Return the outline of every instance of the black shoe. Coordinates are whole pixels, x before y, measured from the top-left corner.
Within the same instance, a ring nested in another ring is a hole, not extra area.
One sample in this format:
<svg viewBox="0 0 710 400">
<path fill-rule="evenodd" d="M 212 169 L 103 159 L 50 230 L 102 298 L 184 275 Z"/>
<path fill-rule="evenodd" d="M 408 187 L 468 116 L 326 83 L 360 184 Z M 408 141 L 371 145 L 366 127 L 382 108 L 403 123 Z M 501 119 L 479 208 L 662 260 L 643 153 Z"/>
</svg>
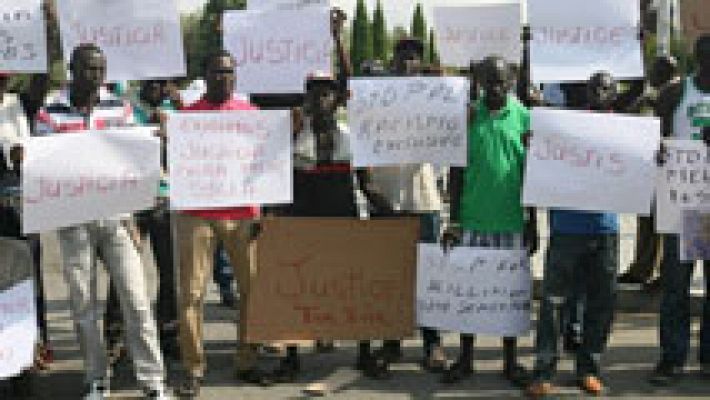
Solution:
<svg viewBox="0 0 710 400">
<path fill-rule="evenodd" d="M 388 340 L 383 343 L 381 351 L 386 358 L 389 363 L 396 362 L 400 361 L 402 359 L 403 355 L 401 347 L 401 341 L 397 340 Z"/>
<path fill-rule="evenodd" d="M 471 365 L 471 360 L 462 360 L 460 359 L 457 361 L 444 371 L 441 382 L 447 384 L 451 384 L 459 382 L 464 379 L 471 376 L 473 373 L 473 369 Z"/>
<path fill-rule="evenodd" d="M 197 377 L 188 377 L 182 384 L 178 389 L 177 392 L 179 396 L 185 398 L 189 399 L 196 398 L 199 396 L 202 380 L 201 378 Z"/>
<path fill-rule="evenodd" d="M 531 376 L 528 372 L 525 367 L 517 363 L 510 367 L 506 367 L 503 374 L 506 380 L 510 382 L 514 385 L 521 388 L 527 387 L 531 382 Z"/>
<path fill-rule="evenodd" d="M 659 277 L 647 282 L 643 285 L 644 290 L 648 292 L 657 292 L 661 290 L 661 278 Z"/>
<path fill-rule="evenodd" d="M 232 309 L 236 307 L 236 297 L 233 291 L 231 290 L 226 290 L 224 291 L 220 290 L 221 305 L 227 308 L 228 308 Z"/>
<path fill-rule="evenodd" d="M 670 386 L 676 383 L 684 374 L 684 368 L 681 366 L 672 365 L 668 363 L 660 362 L 656 367 L 654 371 L 649 378 L 649 382 L 654 385 L 659 386 Z"/>
<path fill-rule="evenodd" d="M 274 382 L 272 374 L 267 373 L 255 368 L 250 370 L 240 371 L 237 372 L 237 378 L 242 381 L 248 383 L 263 386 L 271 386 Z"/>
<path fill-rule="evenodd" d="M 576 354 L 578 349 L 581 345 L 581 336 L 572 328 L 570 328 L 565 331 L 563 338 L 563 349 L 565 353 L 570 354 Z"/>
<path fill-rule="evenodd" d="M 358 352 L 358 354 L 356 362 L 355 369 L 361 371 L 365 371 L 368 366 L 372 361 L 371 360 L 372 356 L 370 352 Z"/>
<path fill-rule="evenodd" d="M 292 383 L 296 381 L 300 370 L 300 359 L 291 357 L 287 357 L 282 359 L 279 366 L 273 371 L 272 375 L 275 382 L 282 383 Z"/>
<path fill-rule="evenodd" d="M 369 378 L 381 380 L 390 378 L 389 363 L 389 358 L 385 351 L 381 350 L 379 350 L 363 360 L 364 364 L 362 370 L 364 375 Z"/>
<path fill-rule="evenodd" d="M 632 275 L 627 272 L 618 276 L 617 281 L 617 283 L 622 284 L 643 284 L 644 282 L 643 280 L 638 278 L 638 277 Z"/>
</svg>

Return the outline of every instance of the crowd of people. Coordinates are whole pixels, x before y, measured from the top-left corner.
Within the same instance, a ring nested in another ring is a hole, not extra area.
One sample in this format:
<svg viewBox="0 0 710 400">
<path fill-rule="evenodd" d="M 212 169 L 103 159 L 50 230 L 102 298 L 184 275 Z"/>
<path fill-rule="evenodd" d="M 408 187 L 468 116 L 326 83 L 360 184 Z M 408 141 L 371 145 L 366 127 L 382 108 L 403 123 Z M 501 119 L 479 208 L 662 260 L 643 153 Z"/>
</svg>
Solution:
<svg viewBox="0 0 710 400">
<path fill-rule="evenodd" d="M 369 218 L 418 216 L 421 223 L 420 243 L 525 250 L 532 257 L 539 249 L 537 210 L 524 207 L 521 201 L 527 146 L 532 136 L 529 107 L 547 105 L 594 112 L 655 115 L 661 118 L 664 138 L 710 139 L 710 127 L 691 124 L 691 108 L 710 103 L 710 36 L 701 36 L 694 45 L 695 72 L 684 77 L 671 56 L 657 58 L 646 81 L 626 82 L 626 92 L 610 73 L 600 70 L 585 83 L 547 85 L 541 90 L 530 85 L 526 65 L 514 66 L 494 54 L 462 72 L 470 81 L 467 167 L 448 169 L 448 190 L 443 194 L 434 167 L 428 164 L 358 169 L 352 167 L 348 125 L 337 116 L 348 101 L 348 79 L 354 74 L 342 39 L 344 13 L 332 11 L 332 33 L 337 55 L 338 76 L 312 75 L 305 83 L 305 94 L 238 97 L 239 81 L 233 57 L 225 50 L 208 55 L 204 68 L 205 93 L 191 105 L 181 100 L 176 82 L 165 80 L 140 81 L 136 97 L 105 81 L 107 62 L 102 48 L 86 43 L 73 49 L 69 70 L 71 78 L 62 90 L 51 95 L 47 75 L 35 75 L 26 93 L 7 93 L 8 74 L 0 74 L 0 167 L 5 187 L 18 186 L 23 160 L 22 142 L 25 137 L 145 125 L 163 126 L 155 134 L 165 140 L 164 121 L 176 112 L 291 109 L 293 120 L 293 204 L 276 207 L 242 207 L 171 212 L 164 192 L 153 210 L 58 229 L 62 268 L 69 291 L 69 305 L 83 359 L 85 389 L 76 395 L 88 400 L 105 399 L 109 393 L 110 367 L 117 357 L 129 357 L 146 399 L 168 399 L 173 395 L 165 383 L 165 359 L 181 359 L 186 378 L 175 390 L 181 396 L 197 399 L 208 366 L 203 345 L 206 286 L 213 271 L 218 278 L 224 304 L 238 308 L 240 321 L 246 320 L 250 283 L 258 272 L 254 254 L 262 215 L 359 218 L 363 214 L 355 193 L 363 193 Z M 677 235 L 655 234 L 652 217 L 640 219 L 637 261 L 629 272 L 620 277 L 619 218 L 617 214 L 549 209 L 551 238 L 546 258 L 536 337 L 534 369 L 528 370 L 519 362 L 516 337 L 502 338 L 503 376 L 534 399 L 555 395 L 554 375 L 560 355 L 560 335 L 564 349 L 575 357 L 578 384 L 588 395 L 604 394 L 602 362 L 614 319 L 617 282 L 649 282 L 654 268 L 660 268 L 660 359 L 650 378 L 655 385 L 673 385 L 684 373 L 690 349 L 691 321 L 689 291 L 694 263 L 680 261 Z M 250 384 L 269 385 L 297 380 L 301 362 L 297 345 L 287 344 L 277 369 L 264 369 L 259 362 L 259 344 L 245 342 L 247 325 L 240 322 L 235 361 L 236 379 Z M 459 355 L 453 363 L 447 359 L 437 329 L 421 327 L 423 369 L 441 374 L 442 383 L 454 384 L 473 375 L 475 335 L 461 334 Z M 424 45 L 419 39 L 407 38 L 395 42 L 390 67 L 381 60 L 367 60 L 361 68 L 365 77 L 445 76 L 453 72 L 424 63 Z M 53 360 L 47 326 L 38 235 L 22 236 L 19 212 L 4 206 L 0 223 L 1 236 L 26 240 L 34 255 L 40 341 L 35 368 L 48 368 Z M 388 338 L 375 350 L 369 341 L 359 342 L 356 367 L 373 380 L 389 377 L 389 366 L 401 358 L 401 341 Z M 157 305 L 152 306 L 140 253 L 144 237 L 149 237 L 158 271 Z M 698 356 L 703 374 L 710 374 L 710 289 L 707 286 Z M 108 304 L 103 310 L 96 294 L 97 259 L 103 263 L 111 276 Z M 450 217 L 443 220 L 444 202 L 450 203 Z M 319 348 L 332 348 L 332 343 L 318 342 Z M 705 278 L 710 277 L 710 264 L 705 264 Z M 659 166 L 665 161 L 659 148 Z M 234 274 L 224 276 L 231 264 Z M 98 326 L 104 316 L 104 333 Z"/>
</svg>

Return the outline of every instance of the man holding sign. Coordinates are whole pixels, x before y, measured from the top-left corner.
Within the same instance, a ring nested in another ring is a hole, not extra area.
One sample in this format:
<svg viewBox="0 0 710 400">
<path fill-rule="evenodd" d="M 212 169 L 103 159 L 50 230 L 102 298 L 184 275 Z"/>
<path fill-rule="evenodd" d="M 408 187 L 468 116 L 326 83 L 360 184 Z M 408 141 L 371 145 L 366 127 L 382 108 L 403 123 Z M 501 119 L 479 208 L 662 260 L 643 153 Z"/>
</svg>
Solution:
<svg viewBox="0 0 710 400">
<path fill-rule="evenodd" d="M 483 96 L 472 107 L 472 121 L 469 128 L 468 166 L 464 169 L 451 169 L 451 179 L 452 219 L 455 223 L 445 236 L 445 244 L 460 243 L 466 246 L 511 249 L 528 248 L 532 255 L 537 249 L 536 228 L 533 211 L 526 214 L 521 202 L 521 195 L 526 152 L 524 144 L 524 138 L 530 127 L 529 112 L 517 99 L 509 94 L 513 80 L 511 66 L 500 57 L 487 57 L 480 67 Z M 449 368 L 444 376 L 444 382 L 449 383 L 457 382 L 472 374 L 473 351 L 475 335 L 461 334 L 461 351 L 458 361 Z M 525 370 L 517 361 L 517 338 L 507 336 L 504 340 L 504 373 L 506 378 L 517 384 L 522 384 L 525 379 Z"/>
<path fill-rule="evenodd" d="M 182 358 L 188 377 L 181 389 L 181 396 L 198 397 L 206 366 L 203 344 L 203 310 L 207 278 L 212 268 L 212 258 L 218 241 L 223 243 L 238 277 L 240 304 L 239 342 L 235 361 L 238 378 L 253 383 L 264 383 L 265 373 L 256 369 L 257 353 L 256 345 L 246 343 L 246 317 L 250 283 L 255 273 L 254 253 L 255 249 L 254 239 L 258 228 L 259 208 L 255 206 L 191 210 L 180 213 L 176 222 L 180 264 L 179 268 L 180 296 L 179 300 L 180 338 L 180 347 Z M 221 51 L 207 57 L 205 74 L 207 91 L 200 100 L 187 107 L 184 111 L 253 111 L 257 108 L 247 102 L 233 98 L 235 83 L 235 61 L 229 52 Z M 176 176 L 177 171 L 171 171 L 171 180 Z M 170 134 L 180 135 L 179 131 Z"/>
<path fill-rule="evenodd" d="M 585 297 L 584 307 L 582 339 L 575 351 L 578 382 L 581 388 L 592 395 L 599 395 L 603 390 L 599 361 L 610 334 L 614 308 L 616 278 L 619 262 L 618 218 L 616 214 L 553 209 L 550 213 L 551 227 L 551 238 L 544 272 L 543 297 L 536 341 L 535 381 L 528 389 L 528 394 L 536 398 L 552 394 L 555 390 L 551 383 L 559 356 L 557 348 L 562 316 L 561 310 L 565 301 Z M 611 110 L 617 98 L 616 81 L 607 73 L 596 73 L 586 86 L 590 109 L 599 112 Z M 576 282 L 582 282 L 583 294 L 575 293 Z"/>
<path fill-rule="evenodd" d="M 85 366 L 86 400 L 105 399 L 108 395 L 107 358 L 96 318 L 99 313 L 95 284 L 91 282 L 95 276 L 96 248 L 100 251 L 118 293 L 127 330 L 127 337 L 137 377 L 145 393 L 147 399 L 169 399 L 164 386 L 164 369 L 158 341 L 156 324 L 153 318 L 141 261 L 124 223 L 120 218 L 111 218 L 60 229 L 59 234 L 60 247 L 63 259 L 65 278 L 69 287 L 71 311 L 83 353 Z M 52 104 L 38 111 L 36 130 L 38 134 L 44 135 L 83 130 L 131 126 L 133 122 L 131 107 L 118 99 L 107 97 L 99 92 L 106 76 L 106 59 L 102 51 L 94 45 L 84 44 L 74 49 L 71 55 L 70 69 L 72 78 L 66 97 L 65 102 Z"/>
<path fill-rule="evenodd" d="M 694 269 L 694 262 L 680 262 L 678 234 L 668 234 L 663 237 L 664 256 L 661 268 L 662 297 L 660 315 L 660 336 L 661 358 L 651 378 L 652 382 L 659 385 L 668 385 L 674 383 L 683 374 L 689 350 L 690 332 L 690 285 Z M 660 95 L 657 113 L 663 120 L 663 136 L 678 139 L 699 139 L 708 136 L 710 129 L 710 35 L 706 34 L 699 37 L 695 45 L 695 54 L 697 61 L 697 70 L 694 75 L 668 85 Z M 703 372 L 710 373 L 710 285 L 710 264 L 706 261 L 704 265 L 704 274 L 706 281 L 706 295 L 700 339 L 699 358 Z"/>
</svg>

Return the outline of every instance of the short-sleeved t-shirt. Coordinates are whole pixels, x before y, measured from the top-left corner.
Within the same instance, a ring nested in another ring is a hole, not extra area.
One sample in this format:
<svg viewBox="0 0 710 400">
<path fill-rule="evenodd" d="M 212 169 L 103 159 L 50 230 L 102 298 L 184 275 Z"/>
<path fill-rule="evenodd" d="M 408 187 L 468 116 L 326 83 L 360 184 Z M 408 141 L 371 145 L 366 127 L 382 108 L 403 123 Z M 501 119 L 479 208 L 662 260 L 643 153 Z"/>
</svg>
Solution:
<svg viewBox="0 0 710 400">
<path fill-rule="evenodd" d="M 524 214 L 521 199 L 523 173 L 525 162 L 525 149 L 523 141 L 524 134 L 529 130 L 530 122 L 529 112 L 514 96 L 509 96 L 505 106 L 497 112 L 489 112 L 482 97 L 475 105 L 475 119 L 469 128 L 468 165 L 465 170 L 459 222 L 464 229 L 485 232 L 521 232 L 524 224 Z"/>
</svg>

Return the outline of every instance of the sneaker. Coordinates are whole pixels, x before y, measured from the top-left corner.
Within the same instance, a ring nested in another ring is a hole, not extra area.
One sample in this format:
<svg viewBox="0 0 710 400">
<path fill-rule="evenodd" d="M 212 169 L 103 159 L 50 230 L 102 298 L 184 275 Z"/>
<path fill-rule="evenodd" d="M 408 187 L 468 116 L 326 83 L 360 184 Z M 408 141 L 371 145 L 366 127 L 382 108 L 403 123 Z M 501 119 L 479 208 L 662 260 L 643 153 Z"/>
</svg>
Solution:
<svg viewBox="0 0 710 400">
<path fill-rule="evenodd" d="M 109 393 L 108 384 L 103 380 L 96 380 L 90 384 L 82 400 L 103 400 L 108 399 Z"/>
<path fill-rule="evenodd" d="M 161 387 L 150 389 L 145 390 L 144 395 L 144 399 L 149 400 L 172 400 L 173 398 L 164 387 Z"/>
<path fill-rule="evenodd" d="M 579 384 L 580 388 L 588 394 L 592 396 L 600 396 L 604 390 L 604 386 L 601 380 L 598 376 L 590 375 L 586 375 L 580 379 Z"/>
<path fill-rule="evenodd" d="M 656 367 L 649 379 L 649 382 L 657 386 L 671 386 L 676 382 L 683 376 L 684 372 L 684 368 L 681 366 L 677 366 L 662 362 L 656 366 Z"/>
<path fill-rule="evenodd" d="M 542 399 L 551 397 L 557 393 L 557 388 L 551 383 L 547 381 L 537 381 L 528 386 L 525 391 L 527 396 L 534 399 Z"/>
</svg>

